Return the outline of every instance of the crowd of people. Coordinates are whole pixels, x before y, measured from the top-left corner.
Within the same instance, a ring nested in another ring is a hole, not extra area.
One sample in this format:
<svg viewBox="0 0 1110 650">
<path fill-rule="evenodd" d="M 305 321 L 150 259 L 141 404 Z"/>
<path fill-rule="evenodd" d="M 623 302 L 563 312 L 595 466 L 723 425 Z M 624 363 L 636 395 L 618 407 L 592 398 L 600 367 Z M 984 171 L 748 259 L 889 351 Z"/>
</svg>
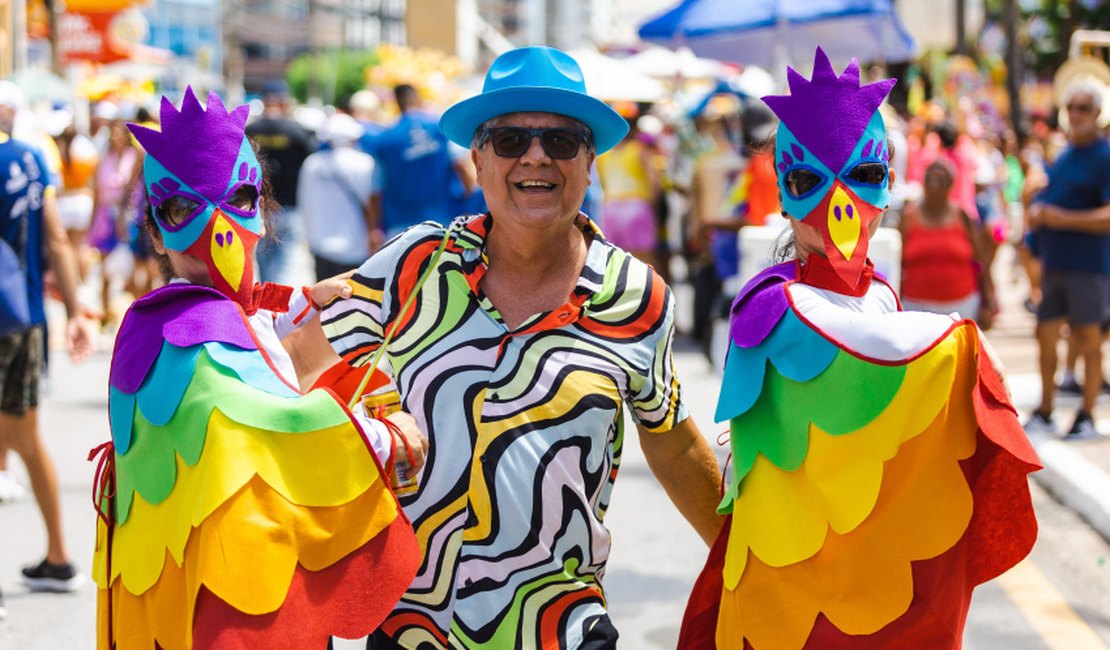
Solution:
<svg viewBox="0 0 1110 650">
<path fill-rule="evenodd" d="M 265 158 L 279 209 L 257 253 L 260 279 L 290 284 L 302 279 L 296 266 L 298 248 L 309 250 L 318 279 L 346 270 L 408 226 L 441 216 L 480 213 L 487 207 L 466 149 L 445 139 L 438 129 L 436 109 L 423 106 L 419 89 L 411 85 L 361 90 L 343 107 L 296 111 L 282 81 L 263 88 L 260 114 L 251 118 L 247 131 Z M 674 277 L 696 288 L 691 312 L 678 318 L 693 338 L 710 347 L 713 321 L 724 317 L 741 273 L 737 231 L 746 226 L 781 226 L 781 207 L 770 157 L 774 119 L 758 99 L 713 93 L 697 104 L 610 102 L 631 128 L 623 142 L 598 158 L 582 208 L 618 245 L 654 267 L 667 281 Z M 1034 114 L 1020 137 L 996 115 L 981 115 L 967 103 L 948 109 L 928 102 L 912 116 L 885 103 L 896 188 L 882 225 L 899 229 L 904 245 L 902 299 L 917 309 L 959 313 L 989 329 L 999 309 L 991 274 L 997 246 L 1013 245 L 1030 283 L 1027 309 L 1036 313 L 1040 302 L 1041 261 L 1027 210 L 1048 180 L 1047 169 L 1067 145 L 1068 132 L 1047 115 Z M 109 330 L 118 324 L 119 309 L 157 285 L 159 274 L 139 218 L 145 209 L 138 179 L 143 153 L 124 128 L 125 122 L 156 124 L 152 111 L 107 99 L 94 104 L 88 120 L 76 120 L 71 108 L 61 107 L 42 117 L 35 140 L 58 183 L 59 211 L 78 260 L 82 283 L 92 275 L 100 295 L 85 287 L 81 309 Z M 1078 391 L 1071 362 L 1060 386 Z M 951 282 L 924 282 L 936 271 Z"/>
<path fill-rule="evenodd" d="M 994 386 L 1000 382 L 974 327 L 957 329 L 943 354 L 907 338 L 966 318 L 989 330 L 999 307 L 991 271 L 999 245 L 1014 245 L 1029 277 L 1046 393 L 1029 427 L 1054 428 L 1055 346 L 1067 326 L 1070 348 L 1084 366 L 1079 387 L 1070 358 L 1064 388 L 1082 389 L 1084 404 L 1068 434 L 1092 436 L 1094 401 L 1103 385 L 1101 351 L 1110 305 L 1110 150 L 1097 125 L 1101 94 L 1082 84 L 1068 90 L 1066 130 L 1051 129 L 1043 119 L 1023 137 L 961 107 L 900 114 L 883 101 L 890 83 L 860 84 L 859 69 L 814 72 L 812 92 L 861 103 L 866 119 L 825 125 L 812 99 L 773 97 L 764 105 L 723 92 L 687 109 L 625 102 L 608 105 L 586 94 L 573 59 L 556 49 L 535 47 L 509 51 L 494 62 L 482 93 L 438 113 L 427 109 L 412 85 L 362 91 L 318 123 L 298 123 L 283 84 L 266 87 L 259 116 L 186 93 L 179 107 L 165 98 L 158 115 L 104 100 L 93 107 L 85 133 L 69 108 L 51 110 L 41 135 L 21 137 L 13 116 L 22 107 L 16 88 L 0 88 L 0 124 L 13 166 L 38 186 L 7 184 L 7 213 L 28 202 L 32 237 L 23 236 L 34 315 L 24 330 L 0 337 L 4 426 L 0 440 L 0 498 L 17 493 L 5 468 L 7 447 L 22 457 L 49 533 L 47 554 L 23 573 L 31 588 L 71 591 L 85 581 L 62 543 L 56 480 L 35 425 L 39 375 L 47 349 L 41 294 L 55 292 L 66 307 L 69 353 L 78 361 L 91 351 L 95 321 L 150 364 L 136 371 L 118 356 L 113 362 L 112 422 L 117 478 L 145 497 L 133 467 L 156 454 L 135 442 L 159 427 L 188 430 L 169 413 L 160 420 L 141 408 L 145 382 L 173 385 L 154 359 L 183 354 L 214 387 L 233 373 L 237 383 L 217 398 L 197 385 L 178 395 L 184 405 L 257 399 L 257 391 L 317 404 L 296 419 L 304 435 L 340 425 L 362 432 L 369 453 L 360 466 L 387 474 L 405 455 L 421 477 L 416 492 L 394 495 L 344 483 L 351 459 L 334 459 L 336 473 L 313 488 L 333 501 L 316 503 L 296 477 L 268 484 L 297 510 L 357 498 L 380 520 L 398 504 L 411 524 L 421 556 L 390 574 L 388 589 L 372 594 L 350 583 L 348 600 L 391 598 L 398 604 L 374 610 L 370 648 L 547 646 L 611 649 L 617 640 L 600 583 L 610 545 L 603 519 L 624 444 L 623 411 L 631 410 L 648 464 L 680 512 L 713 550 L 691 617 L 713 614 L 719 639 L 752 638 L 730 610 L 748 587 L 728 577 L 751 520 L 736 493 L 725 494 L 731 519 L 717 516 L 722 491 L 739 489 L 750 464 L 723 487 L 717 461 L 683 403 L 670 351 L 680 325 L 710 352 L 717 323 L 731 322 L 727 346 L 770 350 L 763 359 L 806 387 L 811 360 L 783 360 L 771 328 L 784 328 L 829 364 L 840 349 L 936 373 L 941 384 Z M 199 610 L 182 633 L 178 612 L 129 630 L 125 613 L 159 606 L 135 585 L 145 566 L 135 559 L 116 575 L 95 576 L 113 604 L 101 613 L 108 640 L 219 639 L 247 628 L 285 630 L 295 618 L 258 624 L 257 594 L 218 595 L 227 611 Z M 748 296 L 763 308 L 783 290 L 837 333 L 839 310 L 857 300 L 875 324 L 903 309 L 940 315 L 914 320 L 910 329 L 817 346 L 785 316 L 752 316 L 739 253 L 744 229 L 781 227 L 780 265 Z M 336 368 L 365 366 L 388 375 L 400 412 L 390 415 L 318 405 Z M 408 542 L 362 527 L 344 511 L 318 525 L 373 567 Z M 339 561 L 294 513 L 282 516 L 293 532 L 256 550 L 316 559 L 322 573 Z M 876 281 L 866 244 L 882 226 L 898 229 L 902 242 L 900 291 Z M 107 557 L 159 517 L 105 508 L 97 558 Z M 1025 442 L 991 432 L 990 457 L 1022 480 L 1037 462 Z M 724 417 L 742 434 L 745 408 L 779 398 L 752 388 L 726 367 L 722 402 L 747 400 L 747 407 Z M 160 332 L 190 313 L 233 320 L 236 326 L 153 339 L 139 331 L 157 320 Z M 295 576 L 271 605 L 308 618 L 327 606 L 299 593 Z M 999 552 L 995 570 L 1024 556 L 1029 511 L 1009 519 L 1021 542 Z M 890 410 L 911 399 L 971 406 L 925 382 L 920 394 L 890 395 Z M 1013 432 L 1002 407 L 970 412 L 984 430 Z M 315 640 L 345 631 L 332 614 L 298 632 Z M 957 547 L 962 562 L 964 528 L 950 528 L 923 554 Z M 259 430 L 288 431 L 280 407 L 265 419 L 236 420 Z M 693 288 L 691 314 L 679 314 L 669 283 Z M 180 540 L 164 549 L 189 566 L 204 559 Z M 913 606 L 881 622 L 912 621 L 891 634 L 915 635 Z M 524 600 L 538 612 L 532 622 L 505 627 Z M 314 278 L 304 278 L 296 261 L 302 247 L 312 257 Z M 22 233 L 8 215 L 0 235 L 14 246 Z M 920 348 L 909 358 L 887 356 L 886 345 Z M 811 632 L 826 641 L 841 633 L 834 622 Z M 875 509 L 883 516 L 908 510 L 909 502 Z M 52 280 L 44 281 L 40 252 L 48 253 Z M 145 582 L 177 585 L 177 573 Z M 147 501 L 172 513 L 178 501 Z M 918 364 L 916 353 L 950 360 Z"/>
<path fill-rule="evenodd" d="M 1035 112 L 1024 124 L 1020 136 L 994 112 L 981 112 L 965 101 L 945 110 L 939 102 L 927 103 L 914 115 L 883 104 L 895 185 L 882 225 L 897 229 L 901 243 L 899 296 L 905 309 L 958 314 L 989 331 L 1001 307 L 994 281 L 996 254 L 1000 246 L 1011 246 L 1029 288 L 1024 307 L 1036 316 L 1044 397 L 1028 424 L 1031 429 L 1057 432 L 1052 397 L 1059 390 L 1083 396 L 1083 405 L 1066 431 L 1075 440 L 1096 435 L 1092 411 L 1099 392 L 1110 387 L 1102 378 L 1101 350 L 1110 316 L 1103 286 L 1110 268 L 1110 231 L 1102 224 L 1110 197 L 1110 173 L 1106 164 L 1106 134 L 1100 123 L 1102 89 L 1090 81 L 1074 83 L 1063 100 L 1066 120 Z M 620 154 L 623 176 L 606 185 L 606 156 L 599 157 L 603 193 L 611 187 L 619 194 L 596 214 L 607 233 L 612 219 L 615 238 L 671 278 L 672 258 L 682 258 L 683 277 L 695 290 L 689 334 L 707 348 L 716 344 L 713 321 L 726 318 L 741 276 L 737 232 L 748 226 L 782 226 L 780 194 L 770 156 L 773 122 L 761 107 L 723 94 L 704 101 L 686 120 L 657 120 L 667 112 L 649 106 L 640 121 L 651 128 L 633 132 L 654 159 L 653 175 L 640 172 L 639 194 L 654 199 L 655 237 L 638 232 L 639 241 L 656 243 L 654 250 L 645 251 L 625 236 L 624 178 L 635 178 L 628 154 Z M 1054 343 L 1063 335 L 1069 340 L 1066 367 L 1058 368 Z M 771 262 L 769 253 L 753 263 L 756 271 Z M 1076 378 L 1077 359 L 1081 360 L 1082 384 Z"/>
</svg>

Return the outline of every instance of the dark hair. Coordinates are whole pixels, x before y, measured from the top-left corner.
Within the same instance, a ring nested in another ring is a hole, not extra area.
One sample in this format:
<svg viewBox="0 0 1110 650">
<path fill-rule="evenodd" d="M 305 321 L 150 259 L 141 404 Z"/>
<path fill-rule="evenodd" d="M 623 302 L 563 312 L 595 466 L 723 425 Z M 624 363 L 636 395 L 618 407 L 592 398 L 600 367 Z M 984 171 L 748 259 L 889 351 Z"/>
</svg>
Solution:
<svg viewBox="0 0 1110 650">
<path fill-rule="evenodd" d="M 172 265 L 168 254 L 159 251 L 152 246 L 149 254 L 154 258 L 162 278 L 163 282 L 169 282 L 174 276 Z M 162 241 L 162 235 L 153 216 L 153 209 L 147 201 L 147 206 L 141 226 L 145 229 L 152 242 L 157 241 Z"/>
<path fill-rule="evenodd" d="M 933 171 L 938 170 L 942 171 L 947 175 L 948 181 L 948 185 L 952 185 L 955 179 L 956 171 L 953 163 L 944 158 L 939 157 L 926 166 L 924 172 L 924 176 L 930 175 Z"/>
<path fill-rule="evenodd" d="M 65 128 L 61 134 L 54 136 L 63 165 L 69 166 L 71 160 L 71 151 L 73 143 L 77 135 L 76 126 L 72 123 Z"/>
<path fill-rule="evenodd" d="M 257 144 L 248 138 L 252 149 L 259 161 L 262 178 L 259 188 L 258 208 L 266 231 L 263 241 L 274 243 L 281 243 L 273 226 L 273 216 L 276 210 L 283 209 L 274 197 L 269 167 L 265 158 L 261 155 Z M 144 194 L 143 201 L 146 207 L 143 220 L 141 226 L 146 229 L 152 241 L 163 241 L 162 234 L 158 226 L 153 207 Z M 160 253 L 152 247 L 150 253 L 156 261 L 163 280 L 167 282 L 175 276 L 168 254 Z M 143 178 L 145 173 L 140 173 L 139 178 Z M 145 156 L 143 164 L 145 168 Z"/>
<path fill-rule="evenodd" d="M 407 84 L 399 84 L 393 88 L 395 100 L 400 111 L 404 112 L 415 106 L 418 100 L 418 93 L 414 86 Z"/>
<path fill-rule="evenodd" d="M 934 128 L 941 142 L 942 146 L 946 149 L 951 149 L 956 145 L 958 138 L 958 131 L 956 126 L 951 122 L 946 120 L 937 124 Z"/>
</svg>

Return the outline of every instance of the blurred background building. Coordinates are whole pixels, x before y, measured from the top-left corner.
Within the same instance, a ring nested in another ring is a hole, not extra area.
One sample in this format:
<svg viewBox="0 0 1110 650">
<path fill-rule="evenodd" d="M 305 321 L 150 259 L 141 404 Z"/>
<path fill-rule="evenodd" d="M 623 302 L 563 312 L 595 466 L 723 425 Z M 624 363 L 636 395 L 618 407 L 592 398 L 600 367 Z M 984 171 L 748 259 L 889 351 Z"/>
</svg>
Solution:
<svg viewBox="0 0 1110 650">
<path fill-rule="evenodd" d="M 549 44 L 568 51 L 628 55 L 648 48 L 637 32 L 648 21 L 687 3 L 676 0 L 0 0 L 0 77 L 22 75 L 23 85 L 38 89 L 67 85 L 79 98 L 94 102 L 103 96 L 142 101 L 142 94 L 178 93 L 185 85 L 220 90 L 231 103 L 251 99 L 274 79 L 284 79 L 303 103 L 340 105 L 358 86 L 375 85 L 384 88 L 404 75 L 368 72 L 384 60 L 426 50 L 437 54 L 406 68 L 405 74 L 434 74 L 450 59 L 453 73 L 480 72 L 500 52 L 526 44 Z M 1068 38 L 1080 15 L 1100 15 L 1106 0 L 895 0 L 885 3 L 877 0 L 869 5 L 892 5 L 916 52 L 913 64 L 925 71 L 919 75 L 927 85 L 945 72 L 932 54 L 967 53 L 993 77 L 1014 79 L 1010 94 L 1016 98 L 1019 84 L 1045 81 L 1067 57 Z M 887 65 L 893 75 L 913 79 L 915 73 L 889 65 L 911 65 L 903 58 L 871 61 Z M 769 6 L 764 1 L 738 0 L 721 5 L 744 14 L 746 1 L 754 8 Z M 724 58 L 742 68 L 754 61 Z M 893 97 L 903 98 L 910 90 L 902 86 Z M 56 100 L 70 100 L 65 92 L 54 94 Z M 400 55 L 389 47 L 409 48 Z"/>
<path fill-rule="evenodd" d="M 267 81 L 282 77 L 287 66 L 297 56 L 330 49 L 369 50 L 382 43 L 404 44 L 406 8 L 404 0 L 245 0 L 237 2 L 225 1 L 221 3 L 224 49 L 226 56 L 224 72 L 229 88 L 241 86 L 248 94 L 259 91 Z M 166 0 L 152 0 L 156 5 Z"/>
</svg>

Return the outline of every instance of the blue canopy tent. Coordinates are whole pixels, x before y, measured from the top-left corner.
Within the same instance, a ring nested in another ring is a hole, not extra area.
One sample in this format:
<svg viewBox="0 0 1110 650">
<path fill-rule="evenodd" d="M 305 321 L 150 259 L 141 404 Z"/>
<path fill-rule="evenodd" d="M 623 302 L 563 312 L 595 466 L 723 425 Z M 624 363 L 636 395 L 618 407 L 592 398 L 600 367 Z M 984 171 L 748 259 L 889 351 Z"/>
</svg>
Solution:
<svg viewBox="0 0 1110 650">
<path fill-rule="evenodd" d="M 674 48 L 685 45 L 700 56 L 749 65 L 756 65 L 772 71 L 782 80 L 786 64 L 805 69 L 811 64 L 815 47 L 821 45 L 833 61 L 842 65 L 854 56 L 861 61 L 901 62 L 912 58 L 915 52 L 915 44 L 895 13 L 891 0 L 683 0 L 678 6 L 646 22 L 639 30 L 640 39 Z"/>
</svg>

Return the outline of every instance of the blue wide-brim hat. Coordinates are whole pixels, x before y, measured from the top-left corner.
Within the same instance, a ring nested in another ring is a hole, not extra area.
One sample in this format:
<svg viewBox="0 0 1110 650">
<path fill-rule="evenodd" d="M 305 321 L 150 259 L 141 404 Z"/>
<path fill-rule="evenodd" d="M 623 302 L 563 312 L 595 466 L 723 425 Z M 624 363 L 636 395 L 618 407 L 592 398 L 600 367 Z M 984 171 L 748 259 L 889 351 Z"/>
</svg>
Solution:
<svg viewBox="0 0 1110 650">
<path fill-rule="evenodd" d="M 603 153 L 621 141 L 629 130 L 627 121 L 605 103 L 587 94 L 583 75 L 577 62 L 567 54 L 555 48 L 535 46 L 516 49 L 506 52 L 495 59 L 486 75 L 482 93 L 457 103 L 449 108 L 440 118 L 440 127 L 446 138 L 468 149 L 476 130 L 485 121 L 501 115 L 520 112 L 542 112 L 560 114 L 579 120 L 592 130 L 597 153 Z"/>
</svg>

